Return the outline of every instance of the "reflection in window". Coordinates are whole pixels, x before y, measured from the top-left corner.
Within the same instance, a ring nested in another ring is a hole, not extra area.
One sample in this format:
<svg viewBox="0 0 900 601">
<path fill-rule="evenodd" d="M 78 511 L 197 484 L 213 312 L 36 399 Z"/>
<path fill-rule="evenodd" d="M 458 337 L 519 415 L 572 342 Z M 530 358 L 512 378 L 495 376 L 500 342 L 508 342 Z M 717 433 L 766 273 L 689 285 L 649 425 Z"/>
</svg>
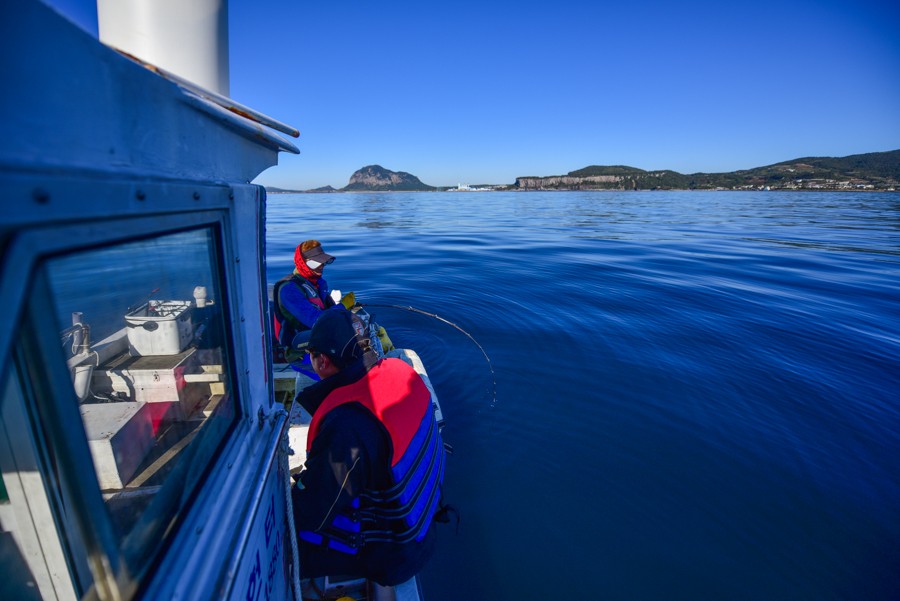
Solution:
<svg viewBox="0 0 900 601">
<path fill-rule="evenodd" d="M 53 258 L 45 263 L 57 312 L 60 336 L 88 440 L 98 482 L 129 566 L 137 574 L 147 565 L 185 507 L 236 415 L 236 404 L 230 383 L 222 300 L 224 296 L 215 251 L 216 240 L 212 231 L 205 228 Z"/>
</svg>

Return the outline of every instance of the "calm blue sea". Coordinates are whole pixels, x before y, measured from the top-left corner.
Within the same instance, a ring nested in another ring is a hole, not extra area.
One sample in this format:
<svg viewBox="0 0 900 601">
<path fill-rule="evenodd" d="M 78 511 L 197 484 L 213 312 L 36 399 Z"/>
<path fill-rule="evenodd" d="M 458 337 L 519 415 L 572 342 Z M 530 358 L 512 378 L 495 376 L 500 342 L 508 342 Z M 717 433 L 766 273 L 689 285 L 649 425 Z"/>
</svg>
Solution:
<svg viewBox="0 0 900 601">
<path fill-rule="evenodd" d="M 316 237 L 338 260 L 325 271 L 332 287 L 354 292 L 363 303 L 408 305 L 440 316 L 472 334 L 490 358 L 497 383 L 480 349 L 459 331 L 436 319 L 399 309 L 370 308 L 398 346 L 413 348 L 423 357 L 448 421 L 443 436 L 454 448 L 446 478 L 446 498 L 461 511 L 459 530 L 443 526 L 438 551 L 422 578 L 427 601 L 549 599 L 900 600 L 900 193 L 650 192 L 275 194 L 267 201 L 268 278 L 271 283 L 290 271 L 295 244 Z"/>
</svg>

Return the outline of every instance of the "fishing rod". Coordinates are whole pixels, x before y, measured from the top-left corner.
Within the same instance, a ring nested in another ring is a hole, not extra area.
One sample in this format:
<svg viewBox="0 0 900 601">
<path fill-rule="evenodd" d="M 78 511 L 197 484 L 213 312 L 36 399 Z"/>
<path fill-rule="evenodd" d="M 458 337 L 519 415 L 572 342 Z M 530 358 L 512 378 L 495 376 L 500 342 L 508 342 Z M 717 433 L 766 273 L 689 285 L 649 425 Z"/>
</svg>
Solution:
<svg viewBox="0 0 900 601">
<path fill-rule="evenodd" d="M 490 359 L 483 347 L 471 334 L 458 325 L 438 315 L 410 306 L 387 304 L 359 303 L 362 307 L 375 307 L 399 309 L 427 316 L 436 319 L 449 325 L 461 332 L 471 340 L 479 349 L 485 358 L 491 373 L 492 378 L 493 392 L 492 407 L 496 401 L 496 376 Z"/>
<path fill-rule="evenodd" d="M 141 305 L 149 300 L 151 296 L 160 290 L 160 287 L 156 287 L 156 288 L 150 291 L 142 300 L 138 301 L 138 304 L 134 305 L 129 305 L 126 310 L 126 314 L 131 313 L 135 308 L 139 308 Z M 148 305 L 148 313 L 150 309 Z"/>
</svg>

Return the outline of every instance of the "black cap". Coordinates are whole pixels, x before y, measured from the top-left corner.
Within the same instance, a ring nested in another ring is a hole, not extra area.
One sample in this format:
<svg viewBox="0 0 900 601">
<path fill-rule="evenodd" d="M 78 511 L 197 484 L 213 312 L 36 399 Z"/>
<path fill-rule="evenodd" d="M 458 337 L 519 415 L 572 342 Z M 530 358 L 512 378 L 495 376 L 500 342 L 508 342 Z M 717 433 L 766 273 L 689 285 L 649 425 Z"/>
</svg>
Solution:
<svg viewBox="0 0 900 601">
<path fill-rule="evenodd" d="M 337 305 L 322 312 L 313 326 L 309 337 L 308 350 L 325 354 L 345 365 L 361 357 L 369 347 L 370 342 L 363 321 L 341 305 Z"/>
<path fill-rule="evenodd" d="M 329 254 L 325 253 L 321 246 L 321 245 L 309 249 L 306 251 L 301 253 L 304 260 L 312 260 L 325 265 L 331 264 L 335 259 L 335 257 Z"/>
</svg>

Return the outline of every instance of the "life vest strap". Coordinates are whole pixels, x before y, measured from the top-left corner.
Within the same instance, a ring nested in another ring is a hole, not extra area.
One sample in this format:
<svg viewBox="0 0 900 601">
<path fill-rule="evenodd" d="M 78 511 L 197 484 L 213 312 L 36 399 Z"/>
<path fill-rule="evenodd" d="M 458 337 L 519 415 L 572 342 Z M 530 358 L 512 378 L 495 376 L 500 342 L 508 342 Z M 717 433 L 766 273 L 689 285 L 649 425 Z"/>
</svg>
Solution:
<svg viewBox="0 0 900 601">
<path fill-rule="evenodd" d="M 374 542 L 389 542 L 406 543 L 423 538 L 427 529 L 437 510 L 439 502 L 439 494 L 440 486 L 434 486 L 425 505 L 423 510 L 413 525 L 404 520 L 391 520 L 394 524 L 399 522 L 405 527 L 401 530 L 371 530 L 363 529 L 361 535 L 365 543 Z M 440 453 L 438 461 L 438 479 L 442 482 L 444 473 L 444 454 Z"/>
<path fill-rule="evenodd" d="M 435 445 L 437 437 L 437 425 L 435 420 L 426 413 L 423 419 L 423 424 L 428 423 L 428 429 L 425 435 L 425 439 L 420 447 L 406 472 L 400 480 L 394 485 L 387 489 L 380 491 L 364 491 L 359 495 L 379 504 L 384 504 L 396 501 L 402 494 L 407 485 L 416 473 L 424 458 L 427 452 L 432 456 L 435 454 L 432 448 Z"/>
<path fill-rule="evenodd" d="M 427 467 L 416 487 L 405 503 L 400 503 L 394 507 L 389 506 L 399 500 L 399 494 L 387 499 L 372 499 L 372 505 L 362 514 L 367 517 L 380 517 L 391 520 L 405 518 L 414 511 L 426 486 L 433 483 L 433 476 L 435 472 L 441 469 L 443 465 L 444 455 L 442 447 L 436 442 L 427 447 L 431 450 L 427 457 L 428 461 Z"/>
</svg>

